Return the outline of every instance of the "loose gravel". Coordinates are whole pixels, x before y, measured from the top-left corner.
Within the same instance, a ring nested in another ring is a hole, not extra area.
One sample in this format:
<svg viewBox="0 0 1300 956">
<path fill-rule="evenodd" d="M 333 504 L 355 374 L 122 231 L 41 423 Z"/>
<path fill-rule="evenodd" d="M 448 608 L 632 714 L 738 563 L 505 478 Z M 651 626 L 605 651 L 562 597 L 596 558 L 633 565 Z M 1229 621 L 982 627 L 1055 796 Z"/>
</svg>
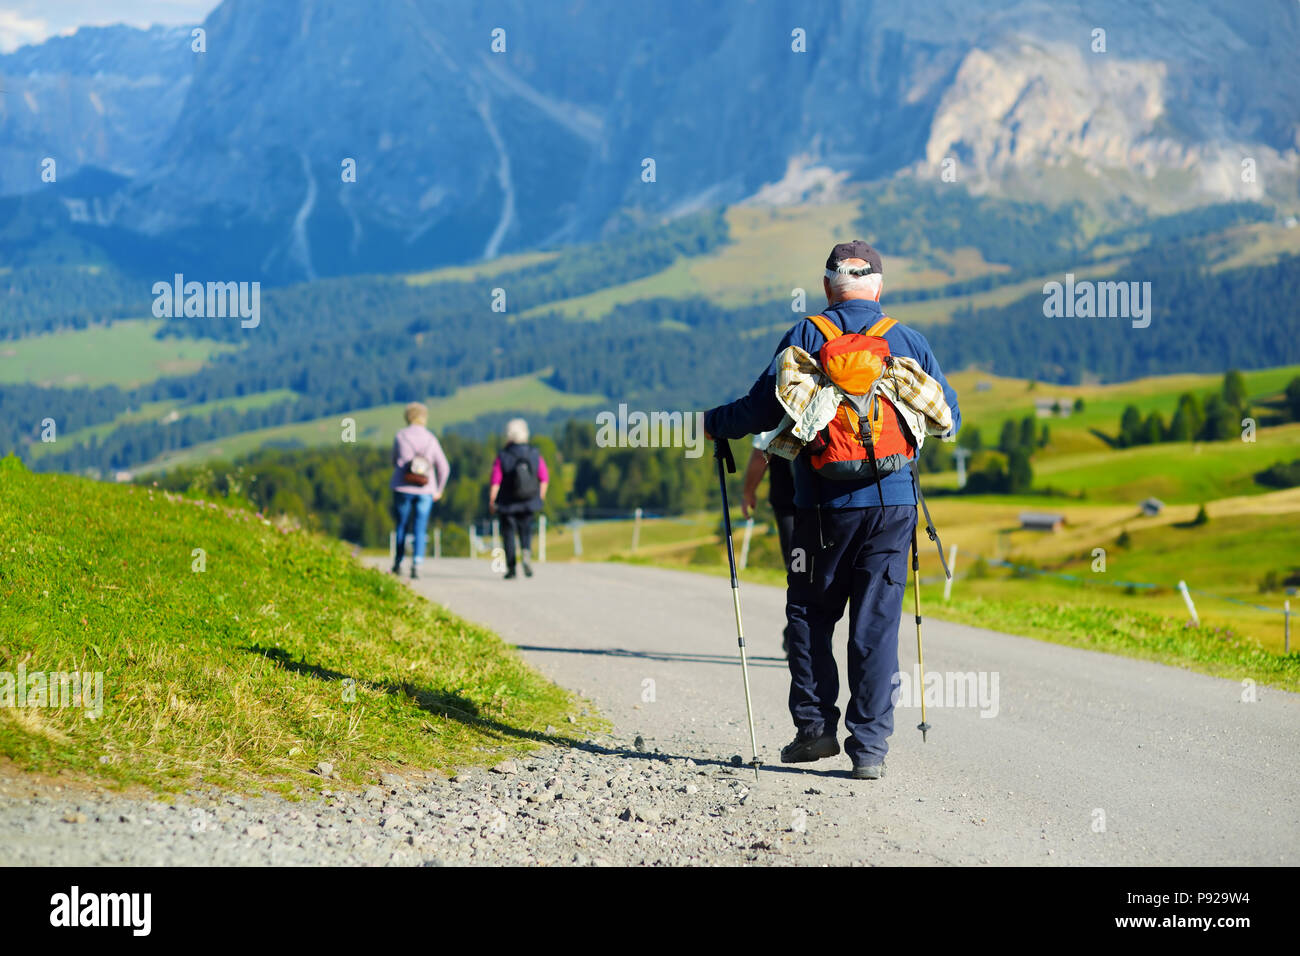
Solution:
<svg viewBox="0 0 1300 956">
<path fill-rule="evenodd" d="M 550 748 L 485 769 L 470 769 L 453 777 L 384 775 L 363 790 L 327 790 L 303 800 L 190 790 L 167 802 L 106 793 L 22 789 L 12 783 L 0 800 L 0 865 L 268 865 L 429 866 L 452 865 L 721 865 L 809 862 L 808 821 L 836 799 L 851 799 L 860 782 L 821 778 L 798 805 L 766 796 L 749 766 L 734 767 L 732 754 L 697 760 L 640 751 L 611 737 L 577 746 Z"/>
</svg>

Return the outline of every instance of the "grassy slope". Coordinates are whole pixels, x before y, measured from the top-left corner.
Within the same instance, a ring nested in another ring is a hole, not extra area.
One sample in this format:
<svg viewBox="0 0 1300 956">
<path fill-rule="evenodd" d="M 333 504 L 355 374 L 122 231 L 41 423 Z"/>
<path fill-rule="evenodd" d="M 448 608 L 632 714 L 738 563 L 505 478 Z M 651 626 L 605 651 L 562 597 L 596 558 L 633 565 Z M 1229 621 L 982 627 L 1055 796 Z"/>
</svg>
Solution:
<svg viewBox="0 0 1300 956">
<path fill-rule="evenodd" d="M 1135 404 L 1144 416 L 1151 411 L 1160 411 L 1168 423 L 1176 407 L 1178 395 L 1189 391 L 1203 396 L 1222 387 L 1222 374 L 1185 374 L 1150 377 L 1105 385 L 1060 385 L 1036 383 L 1031 391 L 1028 380 L 968 371 L 948 375 L 960 398 L 965 428 L 978 427 L 987 445 L 996 444 L 1000 429 L 1006 418 L 1017 420 L 1033 412 L 1035 401 L 1064 399 L 1068 407 L 1077 398 L 1084 398 L 1084 412 L 1047 420 L 1055 438 L 1073 432 L 1088 432 L 1093 428 L 1114 436 L 1124 407 L 1129 404 Z M 1255 402 L 1278 394 L 1292 378 L 1300 376 L 1300 366 L 1283 366 L 1243 372 L 1249 398 Z M 1099 438 L 1092 436 L 1091 447 L 1099 450 L 1109 447 Z M 977 390 L 976 383 L 985 383 L 987 390 Z"/>
<path fill-rule="evenodd" d="M 959 598 L 1148 613 L 1181 622 L 1188 616 L 1175 585 L 1184 579 L 1198 594 L 1194 597 L 1203 623 L 1253 637 L 1266 649 L 1277 654 L 1283 647 L 1282 592 L 1260 593 L 1259 583 L 1270 570 L 1282 576 L 1300 571 L 1300 491 L 1221 501 L 1209 505 L 1210 522 L 1200 527 L 1187 526 L 1196 506 L 1169 509 L 1157 519 L 1137 517 L 1135 508 L 1065 507 L 1070 523 L 1060 535 L 1014 530 L 1004 537 L 1007 558 L 1078 578 L 1074 583 L 1049 576 L 1018 577 L 995 571 L 986 578 L 970 576 L 976 555 L 998 555 L 997 532 L 1016 527 L 1014 505 L 935 502 L 935 518 L 947 543 L 959 545 L 958 574 L 953 593 Z M 922 553 L 922 576 L 938 577 L 941 572 L 935 554 Z M 1126 581 L 1159 584 L 1157 589 L 1124 590 Z M 1105 549 L 1105 568 L 1094 571 L 1094 548 Z M 1020 633 L 1022 625 L 1005 615 L 1002 628 Z M 1293 619 L 1292 648 L 1300 646 L 1300 622 Z M 1126 530 L 1131 543 L 1119 547 L 1118 537 Z M 1247 605 L 1259 604 L 1273 609 L 1268 613 Z M 1247 507 L 1269 508 L 1252 514 Z"/>
<path fill-rule="evenodd" d="M 1134 503 L 1151 494 L 1171 503 L 1191 503 L 1266 491 L 1254 483 L 1253 474 L 1275 462 L 1300 458 L 1300 424 L 1260 428 L 1253 443 L 1235 440 L 1213 443 L 1165 443 L 1120 450 L 1112 449 L 1101 435 L 1114 436 L 1125 405 L 1135 404 L 1144 415 L 1157 410 L 1169 421 L 1181 393 L 1190 391 L 1203 396 L 1221 387 L 1222 375 L 1179 375 L 1148 378 L 1110 385 L 1059 386 L 1039 384 L 1030 392 L 1027 381 L 962 371 L 949 377 L 960 396 L 965 430 L 979 428 L 986 447 L 996 445 L 1002 424 L 1033 413 L 1035 400 L 1061 398 L 1070 406 L 1077 396 L 1086 400 L 1083 413 L 1042 420 L 1051 429 L 1051 443 L 1033 454 L 1035 485 L 1074 493 L 1086 492 L 1090 501 Z M 1244 372 L 1248 393 L 1255 403 L 1278 396 L 1287 382 L 1300 374 L 1298 366 Z M 955 472 L 926 478 L 929 486 L 955 488 Z M 977 391 L 977 382 L 988 387 Z"/>
<path fill-rule="evenodd" d="M 1238 439 L 1219 442 L 1165 443 L 1122 450 L 1089 453 L 1035 463 L 1035 483 L 1071 492 L 1086 492 L 1091 497 L 1100 492 L 1108 498 L 1136 502 L 1151 494 L 1169 502 L 1194 502 L 1265 491 L 1252 479 L 1255 473 L 1276 462 L 1300 459 L 1300 423 L 1259 430 L 1256 442 L 1248 443 Z"/>
<path fill-rule="evenodd" d="M 0 461 L 0 671 L 103 671 L 104 711 L 96 721 L 73 709 L 0 708 L 0 753 L 26 770 L 83 772 L 113 783 L 179 786 L 197 781 L 287 789 L 319 780 L 307 771 L 328 759 L 346 780 L 361 781 L 375 768 L 401 764 L 446 770 L 534 747 L 550 724 L 562 725 L 579 702 L 535 673 L 496 637 L 418 598 L 395 580 L 358 566 L 340 543 L 300 532 L 279 530 L 248 511 L 70 477 L 32 475 L 12 457 Z M 206 571 L 192 571 L 194 548 L 206 551 Z M 355 701 L 346 700 L 346 677 L 355 679 Z"/>
<path fill-rule="evenodd" d="M 149 319 L 117 322 L 107 325 L 33 336 L 11 342 L 0 342 L 0 384 L 31 383 L 63 387 L 115 385 L 128 387 L 149 382 L 166 375 L 186 375 L 198 370 L 214 355 L 234 350 L 234 346 L 216 341 L 153 337 L 163 321 Z"/>
<path fill-rule="evenodd" d="M 356 437 L 359 442 L 377 444 L 390 443 L 394 431 L 401 426 L 404 402 L 350 411 L 310 421 L 245 432 L 238 435 L 202 443 L 164 456 L 135 471 L 145 473 L 220 457 L 230 459 L 253 451 L 269 443 L 295 441 L 307 446 L 340 442 L 342 419 L 349 417 L 356 419 Z M 428 399 L 429 427 L 436 430 L 455 423 L 470 421 L 484 414 L 518 410 L 544 413 L 557 408 L 579 408 L 605 402 L 604 396 L 561 392 L 541 381 L 542 372 L 463 387 L 449 397 Z"/>
</svg>

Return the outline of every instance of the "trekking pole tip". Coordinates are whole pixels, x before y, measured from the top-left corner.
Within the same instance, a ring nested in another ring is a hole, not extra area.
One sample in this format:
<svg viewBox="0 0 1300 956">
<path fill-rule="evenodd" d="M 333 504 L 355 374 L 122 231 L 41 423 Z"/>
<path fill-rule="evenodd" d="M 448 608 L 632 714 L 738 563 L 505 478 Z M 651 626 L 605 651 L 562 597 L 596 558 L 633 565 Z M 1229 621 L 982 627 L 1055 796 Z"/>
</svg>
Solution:
<svg viewBox="0 0 1300 956">
<path fill-rule="evenodd" d="M 927 742 L 927 736 L 928 730 L 932 728 L 928 723 L 923 721 L 923 722 L 917 725 L 917 729 L 921 731 L 923 736 L 923 743 Z"/>
</svg>

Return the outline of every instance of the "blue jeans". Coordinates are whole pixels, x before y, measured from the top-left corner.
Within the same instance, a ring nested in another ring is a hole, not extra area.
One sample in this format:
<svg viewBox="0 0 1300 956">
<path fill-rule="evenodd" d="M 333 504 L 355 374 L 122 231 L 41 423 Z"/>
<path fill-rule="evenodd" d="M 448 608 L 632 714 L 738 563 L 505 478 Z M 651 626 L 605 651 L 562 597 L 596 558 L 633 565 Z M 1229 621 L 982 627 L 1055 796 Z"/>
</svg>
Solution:
<svg viewBox="0 0 1300 956">
<path fill-rule="evenodd" d="M 413 534 L 414 538 L 412 550 L 414 564 L 422 563 L 426 550 L 427 528 L 434 501 L 432 495 L 412 494 L 401 492 L 393 492 L 392 512 L 396 524 L 395 565 L 400 564 L 405 554 L 406 541 L 408 534 Z"/>
</svg>

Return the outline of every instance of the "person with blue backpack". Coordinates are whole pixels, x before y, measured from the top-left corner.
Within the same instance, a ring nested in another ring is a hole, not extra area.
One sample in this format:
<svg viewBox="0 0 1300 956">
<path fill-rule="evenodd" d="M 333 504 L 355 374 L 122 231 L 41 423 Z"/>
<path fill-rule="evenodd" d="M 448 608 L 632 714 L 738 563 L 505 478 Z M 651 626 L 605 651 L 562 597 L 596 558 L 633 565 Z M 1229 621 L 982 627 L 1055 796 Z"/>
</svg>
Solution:
<svg viewBox="0 0 1300 956">
<path fill-rule="evenodd" d="M 884 315 L 879 302 L 883 284 L 881 255 L 867 243 L 857 240 L 836 244 L 826 262 L 823 283 L 828 306 L 822 314 L 801 319 L 783 337 L 772 360 L 745 396 L 705 412 L 706 438 L 734 439 L 775 429 L 780 434 L 766 449 L 791 448 L 796 513 L 787 579 L 786 638 L 791 683 L 789 705 L 797 736 L 781 753 L 782 763 L 811 762 L 839 754 L 839 671 L 832 652 L 833 629 L 848 607 L 849 617 L 847 735 L 845 746 L 855 779 L 880 779 L 893 727 L 894 692 L 898 679 L 898 639 L 910 544 L 915 569 L 918 486 L 915 467 L 925 433 L 951 439 L 961 424 L 958 402 L 924 336 Z"/>
<path fill-rule="evenodd" d="M 489 511 L 499 517 L 506 562 L 505 580 L 517 578 L 516 565 L 521 563 L 525 576 L 532 577 L 533 571 L 530 563 L 533 516 L 542 510 L 550 477 L 545 460 L 537 448 L 529 444 L 529 430 L 525 419 L 515 418 L 506 424 L 506 443 L 493 463 L 489 492 Z M 517 562 L 516 537 L 519 545 Z"/>
</svg>

